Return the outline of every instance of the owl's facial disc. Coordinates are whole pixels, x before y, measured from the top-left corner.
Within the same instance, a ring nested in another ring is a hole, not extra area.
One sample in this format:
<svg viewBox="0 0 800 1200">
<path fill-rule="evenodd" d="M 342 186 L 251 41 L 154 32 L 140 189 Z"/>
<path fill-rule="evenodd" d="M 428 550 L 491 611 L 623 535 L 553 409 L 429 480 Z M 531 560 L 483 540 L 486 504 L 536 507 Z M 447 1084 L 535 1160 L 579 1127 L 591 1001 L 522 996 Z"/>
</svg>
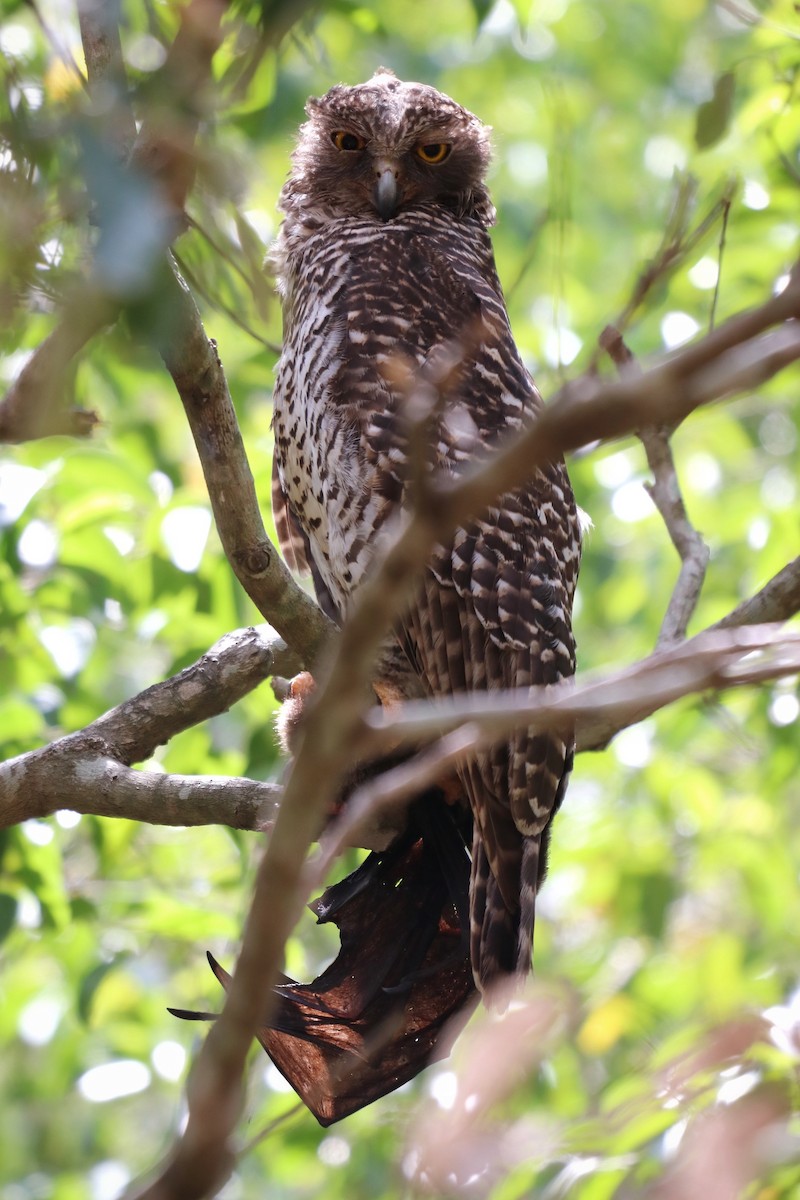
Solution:
<svg viewBox="0 0 800 1200">
<path fill-rule="evenodd" d="M 358 86 L 336 85 L 323 96 L 307 103 L 309 121 L 302 127 L 294 159 L 294 172 L 281 198 L 285 213 L 312 200 L 318 208 L 337 216 L 365 216 L 385 222 L 424 206 L 439 205 L 460 216 L 475 215 L 486 225 L 492 223 L 493 211 L 484 180 L 490 155 L 489 132 L 470 112 L 426 84 L 404 82 L 383 72 Z"/>
</svg>

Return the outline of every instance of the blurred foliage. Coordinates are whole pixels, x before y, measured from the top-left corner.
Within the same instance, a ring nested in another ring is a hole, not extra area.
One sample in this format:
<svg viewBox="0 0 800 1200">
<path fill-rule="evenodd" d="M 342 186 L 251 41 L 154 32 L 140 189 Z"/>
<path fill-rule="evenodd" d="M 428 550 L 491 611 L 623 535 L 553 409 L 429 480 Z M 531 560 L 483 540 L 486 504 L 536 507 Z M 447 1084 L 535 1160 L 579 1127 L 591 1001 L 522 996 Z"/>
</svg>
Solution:
<svg viewBox="0 0 800 1200">
<path fill-rule="evenodd" d="M 315 6 L 274 3 L 233 8 L 226 41 L 214 60 L 218 86 L 200 135 L 197 182 L 176 253 L 220 349 L 266 513 L 270 472 L 269 398 L 281 316 L 260 259 L 277 226 L 276 201 L 305 99 L 342 79 L 359 82 L 381 64 L 441 87 L 494 126 L 496 151 L 491 180 L 499 215 L 494 241 L 517 340 L 546 396 L 590 361 L 600 329 L 626 306 L 641 267 L 656 252 L 674 202 L 676 171 L 697 179 L 692 217 L 698 223 L 736 178 L 724 243 L 718 220 L 687 259 L 653 288 L 627 335 L 635 354 L 646 357 L 708 327 L 719 269 L 717 321 L 765 298 L 797 256 L 800 166 L 799 17 L 790 0 L 715 5 L 702 0 L 512 0 L 407 4 L 335 0 Z M 605 753 L 580 756 L 555 841 L 536 934 L 538 979 L 564 982 L 573 999 L 572 1022 L 507 1106 L 555 1129 L 546 1154 L 533 1133 L 511 1172 L 472 1181 L 464 1195 L 603 1198 L 640 1195 L 679 1151 L 686 1118 L 768 1084 L 789 1086 L 800 1053 L 798 1008 L 800 819 L 797 687 L 789 681 L 767 690 L 681 704 L 620 736 Z M 54 323 L 60 298 L 90 261 L 127 300 L 124 320 L 94 341 L 65 383 L 77 402 L 97 411 L 103 423 L 89 443 L 52 438 L 1 451 L 0 464 L 0 736 L 3 758 L 33 749 L 190 662 L 226 631 L 257 619 L 221 555 L 194 449 L 172 387 L 146 339 L 154 320 L 145 277 L 125 269 L 152 256 L 153 196 L 114 170 L 109 111 L 90 110 L 81 80 L 78 23 L 69 5 L 5 3 L 0 39 L 0 373 L 7 384 Z M 202 949 L 232 961 L 260 838 L 219 828 L 178 830 L 62 814 L 0 833 L 0 1200 L 109 1200 L 167 1149 L 182 1120 L 181 1084 L 197 1032 L 167 1016 L 166 1004 L 220 1004 Z M 712 547 L 711 565 L 693 629 L 717 620 L 798 553 L 798 370 L 791 369 L 757 392 L 692 416 L 673 441 L 690 514 Z M 678 567 L 667 535 L 641 487 L 647 469 L 641 446 L 631 441 L 580 454 L 569 464 L 579 500 L 595 521 L 584 556 L 577 621 L 581 669 L 626 664 L 652 649 Z M 223 1195 L 287 1197 L 376 1198 L 404 1193 L 407 1131 L 420 1103 L 447 1104 L 448 1064 L 329 1132 L 300 1114 L 247 1155 Z M 272 693 L 263 687 L 228 714 L 176 738 L 148 768 L 271 778 L 280 771 L 271 731 Z M 785 1035 L 707 1069 L 702 1086 L 659 1092 L 659 1071 L 740 1014 L 769 1010 Z M 123 7 L 122 39 L 138 115 L 177 23 L 172 6 L 135 0 Z M 256 1053 L 245 1122 L 247 1137 L 293 1105 L 280 1078 Z M 763 1161 L 761 1200 L 800 1195 L 800 1142 L 788 1138 Z M 288 947 L 287 970 L 307 978 L 333 948 L 308 918 Z M 279 48 L 270 35 L 296 21 Z"/>
</svg>

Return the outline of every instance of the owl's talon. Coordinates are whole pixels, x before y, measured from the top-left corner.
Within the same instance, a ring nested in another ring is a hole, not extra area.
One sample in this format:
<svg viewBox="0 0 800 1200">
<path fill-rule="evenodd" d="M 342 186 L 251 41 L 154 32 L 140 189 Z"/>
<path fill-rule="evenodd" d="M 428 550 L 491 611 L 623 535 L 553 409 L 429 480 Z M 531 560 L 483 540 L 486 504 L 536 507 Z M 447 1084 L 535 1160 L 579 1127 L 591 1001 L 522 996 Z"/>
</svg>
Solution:
<svg viewBox="0 0 800 1200">
<path fill-rule="evenodd" d="M 316 683 L 310 672 L 301 672 L 290 680 L 286 686 L 286 694 L 276 719 L 276 729 L 281 746 L 287 754 L 293 755 L 296 751 L 306 706 L 316 689 Z"/>
</svg>

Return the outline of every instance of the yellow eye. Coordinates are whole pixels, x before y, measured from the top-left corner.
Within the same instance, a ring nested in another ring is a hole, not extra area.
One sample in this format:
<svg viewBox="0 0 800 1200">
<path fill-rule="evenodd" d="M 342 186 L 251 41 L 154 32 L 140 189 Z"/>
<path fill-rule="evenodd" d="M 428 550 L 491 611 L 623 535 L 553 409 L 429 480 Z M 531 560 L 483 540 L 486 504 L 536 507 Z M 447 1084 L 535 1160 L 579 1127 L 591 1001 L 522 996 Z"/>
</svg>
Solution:
<svg viewBox="0 0 800 1200">
<path fill-rule="evenodd" d="M 448 156 L 451 150 L 451 143 L 443 143 L 420 144 L 416 146 L 415 152 L 420 159 L 425 162 L 431 164 L 438 164 L 444 161 Z"/>
<path fill-rule="evenodd" d="M 349 131 L 334 131 L 331 135 L 331 139 L 338 150 L 348 152 L 353 152 L 362 150 L 365 145 L 365 140 L 359 136 Z"/>
</svg>

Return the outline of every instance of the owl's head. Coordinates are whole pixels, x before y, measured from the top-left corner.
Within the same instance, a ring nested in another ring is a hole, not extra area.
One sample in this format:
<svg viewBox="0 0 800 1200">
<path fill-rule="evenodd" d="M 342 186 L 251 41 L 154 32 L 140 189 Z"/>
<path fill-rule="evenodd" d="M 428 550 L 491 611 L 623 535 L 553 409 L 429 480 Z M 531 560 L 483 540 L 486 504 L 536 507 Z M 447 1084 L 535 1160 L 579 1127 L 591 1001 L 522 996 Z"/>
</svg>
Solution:
<svg viewBox="0 0 800 1200">
<path fill-rule="evenodd" d="M 490 156 L 489 130 L 470 112 L 433 87 L 415 82 L 404 82 L 382 68 L 370 81 L 356 86 L 339 85 L 307 104 L 308 122 L 301 127 L 290 178 L 282 194 L 281 206 L 287 212 L 313 208 L 330 215 L 372 215 L 383 222 L 422 204 L 439 203 L 460 217 L 475 217 L 487 226 L 494 218 L 484 179 Z"/>
</svg>

